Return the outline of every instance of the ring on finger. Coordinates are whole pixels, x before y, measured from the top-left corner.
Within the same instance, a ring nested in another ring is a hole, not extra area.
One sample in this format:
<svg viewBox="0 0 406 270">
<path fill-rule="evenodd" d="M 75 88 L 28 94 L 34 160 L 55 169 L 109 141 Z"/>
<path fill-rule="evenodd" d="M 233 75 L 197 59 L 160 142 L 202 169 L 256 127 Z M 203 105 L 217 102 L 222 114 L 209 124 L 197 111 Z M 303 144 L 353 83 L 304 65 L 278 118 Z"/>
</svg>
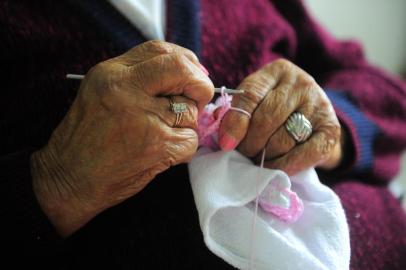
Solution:
<svg viewBox="0 0 406 270">
<path fill-rule="evenodd" d="M 181 123 L 182 119 L 183 113 L 187 112 L 187 103 L 177 103 L 172 100 L 172 98 L 169 98 L 170 106 L 171 111 L 175 113 L 176 116 L 174 125 L 172 126 L 175 127 L 179 127 Z"/>
<path fill-rule="evenodd" d="M 296 142 L 297 143 L 302 143 L 304 142 L 311 136 L 312 132 L 312 125 L 308 119 L 302 113 L 298 112 L 293 112 L 289 117 L 285 123 L 285 127 L 289 134 Z"/>
</svg>

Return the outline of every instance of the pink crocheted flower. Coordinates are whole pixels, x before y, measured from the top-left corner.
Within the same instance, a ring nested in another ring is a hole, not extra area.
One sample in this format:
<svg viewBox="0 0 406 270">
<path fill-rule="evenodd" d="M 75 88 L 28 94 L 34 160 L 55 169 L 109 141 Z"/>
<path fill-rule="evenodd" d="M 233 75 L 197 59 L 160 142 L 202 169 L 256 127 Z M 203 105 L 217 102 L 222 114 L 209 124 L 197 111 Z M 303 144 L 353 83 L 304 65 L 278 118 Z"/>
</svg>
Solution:
<svg viewBox="0 0 406 270">
<path fill-rule="evenodd" d="M 285 222 L 290 223 L 296 222 L 298 218 L 302 215 L 304 206 L 302 201 L 297 195 L 297 194 L 286 187 L 282 187 L 277 183 L 271 182 L 259 197 L 259 204 L 263 210 L 267 212 L 272 214 L 281 220 Z"/>
</svg>

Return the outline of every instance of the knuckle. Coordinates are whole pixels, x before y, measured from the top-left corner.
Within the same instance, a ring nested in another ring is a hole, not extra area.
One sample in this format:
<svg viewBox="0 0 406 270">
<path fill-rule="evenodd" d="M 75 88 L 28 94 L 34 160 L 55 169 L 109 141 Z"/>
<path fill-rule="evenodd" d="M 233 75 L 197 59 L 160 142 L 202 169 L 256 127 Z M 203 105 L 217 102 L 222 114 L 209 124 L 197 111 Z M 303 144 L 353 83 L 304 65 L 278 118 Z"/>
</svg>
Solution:
<svg viewBox="0 0 406 270">
<path fill-rule="evenodd" d="M 279 122 L 283 121 L 286 117 L 286 113 L 297 107 L 298 100 L 295 96 L 290 95 L 289 91 L 282 89 L 289 86 L 284 85 L 279 89 L 273 93 L 272 99 L 265 99 L 262 103 L 260 112 L 262 113 L 263 117 L 263 121 L 268 121 L 269 126 L 273 122 Z"/>
<path fill-rule="evenodd" d="M 93 76 L 91 77 L 105 78 L 105 76 L 109 74 L 109 70 L 111 69 L 111 64 L 107 61 L 103 62 L 101 62 L 97 64 L 90 69 L 88 73 L 88 75 Z"/>
<path fill-rule="evenodd" d="M 175 50 L 172 44 L 158 40 L 152 40 L 143 43 L 130 49 L 130 50 L 123 54 L 115 58 L 111 59 L 112 61 L 117 60 L 115 61 L 123 62 L 127 65 L 131 66 L 135 64 L 134 63 L 138 64 L 146 60 L 146 59 L 150 59 L 156 56 L 168 54 L 172 53 Z"/>
<path fill-rule="evenodd" d="M 280 58 L 276 60 L 272 62 L 271 61 L 271 65 L 276 66 L 281 69 L 284 70 L 288 69 L 292 67 L 292 63 L 289 61 L 283 58 Z"/>
<path fill-rule="evenodd" d="M 188 104 L 190 105 L 186 108 L 188 108 L 188 112 L 194 119 L 197 118 L 198 114 L 198 109 L 195 103 L 191 103 L 193 104 Z"/>
<path fill-rule="evenodd" d="M 248 91 L 242 95 L 240 96 L 238 104 L 239 106 L 237 107 L 241 107 L 242 104 L 243 108 L 243 109 L 247 110 L 250 112 L 254 111 L 257 105 L 259 104 L 263 97 L 259 94 L 259 91 L 254 91 Z"/>
<path fill-rule="evenodd" d="M 176 54 L 183 55 L 187 57 L 191 60 L 194 61 L 198 61 L 198 59 L 195 53 L 188 49 L 175 44 L 158 40 L 152 40 L 144 43 L 140 45 L 144 51 L 152 51 L 158 54 Z"/>
<path fill-rule="evenodd" d="M 317 91 L 319 90 L 319 86 L 318 85 L 314 80 L 310 80 L 309 78 L 305 78 L 301 84 L 302 84 L 302 88 L 307 91 Z"/>
<path fill-rule="evenodd" d="M 159 73 L 163 72 L 168 64 L 167 55 L 159 55 L 146 62 L 141 63 L 136 66 L 135 66 L 133 71 L 138 71 L 133 75 L 137 75 L 145 80 L 147 78 L 149 79 L 154 72 L 159 72 Z"/>
<path fill-rule="evenodd" d="M 174 50 L 173 45 L 167 42 L 162 41 L 158 40 L 151 40 L 146 42 L 141 45 L 143 49 L 150 51 L 154 51 L 161 54 L 168 54 L 173 52 Z"/>
<path fill-rule="evenodd" d="M 172 60 L 175 65 L 176 66 L 180 68 L 186 68 L 186 67 L 188 63 L 188 59 L 184 54 L 177 52 L 172 54 Z"/>
<path fill-rule="evenodd" d="M 238 103 L 242 103 L 244 107 L 247 106 L 250 111 L 253 111 L 258 104 L 263 100 L 267 93 L 269 88 L 269 79 L 266 75 L 261 73 L 254 76 L 249 77 L 238 87 L 245 90 L 245 92 L 237 97 Z"/>
<path fill-rule="evenodd" d="M 192 61 L 198 62 L 199 61 L 198 58 L 195 53 L 188 49 L 183 47 L 177 46 L 177 50 L 174 50 L 177 52 L 184 55 Z"/>
<path fill-rule="evenodd" d="M 301 73 L 303 74 L 300 74 L 295 84 L 296 84 L 296 88 L 299 89 L 303 90 L 306 94 L 308 92 L 315 93 L 319 93 L 319 92 L 321 89 L 317 83 L 311 76 L 306 73 Z"/>
<path fill-rule="evenodd" d="M 84 100 L 91 101 L 97 101 L 103 108 L 111 112 L 118 112 L 126 110 L 128 104 L 128 96 L 124 93 L 129 79 L 131 79 L 128 75 L 128 68 L 122 68 L 109 62 L 102 62 L 93 67 L 89 73 L 88 79 L 84 82 L 86 86 L 84 88 L 85 92 L 84 96 Z"/>
<path fill-rule="evenodd" d="M 91 68 L 86 77 L 89 78 L 85 82 L 96 93 L 101 96 L 108 94 L 114 90 L 119 88 L 119 84 L 121 84 L 123 80 L 123 75 L 120 69 L 119 69 L 113 64 L 107 61 L 98 64 Z"/>
<path fill-rule="evenodd" d="M 328 155 L 339 141 L 341 132 L 341 128 L 339 124 L 335 122 L 330 122 L 325 125 L 325 127 L 322 131 L 322 135 L 320 143 L 319 142 L 318 152 L 321 157 L 324 157 Z"/>
<path fill-rule="evenodd" d="M 257 72 L 252 74 L 245 79 L 240 86 L 240 88 L 244 88 L 244 90 L 247 90 L 247 94 L 249 92 L 258 92 L 269 87 L 269 75 L 264 72 Z"/>
<path fill-rule="evenodd" d="M 341 126 L 338 121 L 334 121 L 331 127 L 332 136 L 336 139 L 339 139 L 341 135 Z"/>
<path fill-rule="evenodd" d="M 191 79 L 195 79 L 196 77 L 195 69 L 192 67 L 192 63 L 191 62 L 186 55 L 185 55 L 181 53 L 172 53 L 169 60 L 170 62 L 169 64 L 173 70 L 176 70 L 178 75 L 183 77 L 184 79 L 188 78 Z M 200 78 L 198 81 L 201 82 Z"/>
<path fill-rule="evenodd" d="M 187 111 L 181 115 L 183 115 L 180 125 L 185 128 L 197 129 L 198 125 L 198 109 L 195 103 L 191 102 L 186 102 L 187 104 Z M 174 119 L 173 122 L 175 121 Z"/>
<path fill-rule="evenodd" d="M 318 106 L 319 108 L 324 110 L 326 114 L 329 118 L 332 118 L 332 116 L 335 116 L 335 112 L 333 107 L 330 101 L 326 99 L 322 99 L 324 100 L 319 101 Z"/>
<path fill-rule="evenodd" d="M 310 94 L 316 96 L 320 96 L 320 95 L 322 91 L 320 87 L 315 80 L 306 79 L 303 83 L 303 87 L 304 91 L 310 92 Z"/>
<path fill-rule="evenodd" d="M 314 80 L 307 76 L 306 76 L 299 78 L 294 87 L 294 88 L 300 91 L 299 96 L 300 101 L 301 99 L 301 104 L 307 104 L 314 107 L 317 102 L 317 106 L 327 108 L 326 104 L 321 104 L 324 102 L 324 98 L 320 98 L 323 92 L 319 86 Z"/>
</svg>

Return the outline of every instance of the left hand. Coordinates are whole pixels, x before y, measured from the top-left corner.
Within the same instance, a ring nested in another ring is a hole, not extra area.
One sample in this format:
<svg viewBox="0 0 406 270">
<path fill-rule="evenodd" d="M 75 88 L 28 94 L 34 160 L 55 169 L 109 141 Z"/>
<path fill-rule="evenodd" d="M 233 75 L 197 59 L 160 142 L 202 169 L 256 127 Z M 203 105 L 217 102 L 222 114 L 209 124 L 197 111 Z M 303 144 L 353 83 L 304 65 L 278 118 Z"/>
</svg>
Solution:
<svg viewBox="0 0 406 270">
<path fill-rule="evenodd" d="M 231 106 L 243 109 L 252 115 L 251 119 L 246 115 L 240 112 L 230 110 L 222 120 L 219 133 L 220 145 L 224 151 L 236 148 L 243 154 L 258 161 L 261 157 L 262 149 L 266 148 L 266 153 L 264 167 L 283 170 L 289 175 L 293 175 L 304 169 L 315 166 L 327 169 L 332 169 L 339 165 L 342 156 L 341 133 L 340 125 L 332 105 L 325 93 L 310 75 L 289 61 L 281 59 L 269 64 L 247 77 L 238 88 L 246 90 L 244 94 L 234 96 Z M 313 127 L 313 132 L 310 138 L 303 143 L 298 144 L 290 135 L 284 126 L 285 122 L 293 112 L 300 112 L 310 121 Z"/>
</svg>

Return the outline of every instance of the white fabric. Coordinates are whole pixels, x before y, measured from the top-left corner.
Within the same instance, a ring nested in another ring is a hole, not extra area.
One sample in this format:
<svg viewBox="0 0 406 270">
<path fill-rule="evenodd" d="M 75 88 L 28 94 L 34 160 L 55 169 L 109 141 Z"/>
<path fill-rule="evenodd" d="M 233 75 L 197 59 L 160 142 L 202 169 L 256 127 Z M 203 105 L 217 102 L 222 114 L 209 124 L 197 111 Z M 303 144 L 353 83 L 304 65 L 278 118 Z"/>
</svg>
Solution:
<svg viewBox="0 0 406 270">
<path fill-rule="evenodd" d="M 131 23 L 139 29 L 146 38 L 150 39 L 154 39 L 165 40 L 166 11 L 166 5 L 165 0 L 109 0 L 110 3 Z"/>
<path fill-rule="evenodd" d="M 210 250 L 230 264 L 240 269 L 248 269 L 251 249 L 251 233 L 254 214 L 254 202 L 256 195 L 256 180 L 261 193 L 272 181 L 292 182 L 291 189 L 299 195 L 304 204 L 304 213 L 294 224 L 287 224 L 280 221 L 258 208 L 258 215 L 256 225 L 256 232 L 253 243 L 254 263 L 254 269 L 313 269 L 338 270 L 349 269 L 350 252 L 349 231 L 344 212 L 339 199 L 333 191 L 320 182 L 314 169 L 310 169 L 290 178 L 282 171 L 260 168 L 236 151 L 226 152 L 213 152 L 206 148 L 202 148 L 189 164 L 190 179 L 202 229 L 205 243 Z"/>
</svg>

